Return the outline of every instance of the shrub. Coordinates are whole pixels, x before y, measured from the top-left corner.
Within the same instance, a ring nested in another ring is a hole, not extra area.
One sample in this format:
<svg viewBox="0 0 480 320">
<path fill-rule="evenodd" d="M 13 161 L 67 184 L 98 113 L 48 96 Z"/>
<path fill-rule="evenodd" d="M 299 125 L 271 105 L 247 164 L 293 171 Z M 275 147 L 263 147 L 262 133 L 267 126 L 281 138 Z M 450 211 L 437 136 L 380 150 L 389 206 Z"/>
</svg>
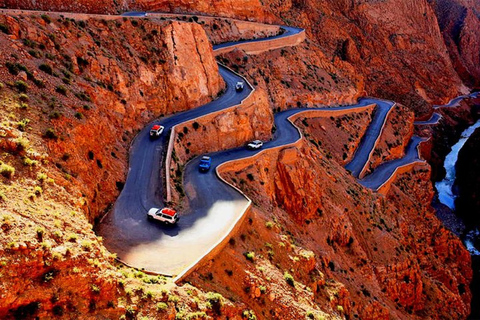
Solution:
<svg viewBox="0 0 480 320">
<path fill-rule="evenodd" d="M 201 311 L 196 311 L 198 312 L 192 312 L 187 314 L 185 318 L 182 317 L 181 319 L 191 320 L 198 319 L 205 319 L 207 318 L 207 314 L 205 312 Z"/>
<path fill-rule="evenodd" d="M 39 240 L 41 243 L 43 240 L 43 236 L 45 232 L 45 229 L 42 227 L 37 227 L 36 229 L 36 233 Z"/>
<path fill-rule="evenodd" d="M 207 301 L 211 307 L 211 308 L 215 313 L 220 314 L 220 310 L 223 304 L 223 297 L 220 293 L 208 292 L 206 295 L 206 297 Z"/>
<path fill-rule="evenodd" d="M 167 304 L 163 302 L 158 302 L 160 303 L 157 303 L 156 307 L 157 311 L 163 311 L 167 309 L 168 307 L 168 305 Z"/>
<path fill-rule="evenodd" d="M 91 287 L 93 293 L 98 294 L 99 294 L 101 290 L 100 291 L 100 287 L 96 286 L 98 285 L 92 284 Z"/>
<path fill-rule="evenodd" d="M 53 70 L 51 66 L 49 64 L 43 63 L 45 64 L 41 64 L 39 67 L 40 70 L 50 75 L 54 74 L 53 73 Z"/>
<path fill-rule="evenodd" d="M 75 96 L 79 99 L 87 102 L 91 102 L 92 101 L 90 96 L 85 92 L 77 92 L 79 93 L 75 93 Z"/>
<path fill-rule="evenodd" d="M 15 168 L 5 163 L 1 163 L 0 166 L 0 175 L 1 173 L 4 177 L 9 178 L 13 177 L 13 176 L 15 172 Z"/>
<path fill-rule="evenodd" d="M 253 252 L 245 252 L 244 255 L 246 258 L 248 260 L 252 262 L 253 262 L 255 257 L 255 253 Z"/>
<path fill-rule="evenodd" d="M 254 312 L 255 311 L 249 310 L 245 310 L 244 312 L 243 310 L 242 317 L 248 320 L 256 320 L 257 318 Z"/>
<path fill-rule="evenodd" d="M 24 39 L 23 42 L 25 45 L 31 48 L 35 48 L 37 47 L 37 43 L 35 41 L 28 39 Z"/>
<path fill-rule="evenodd" d="M 29 141 L 27 139 L 22 137 L 19 137 L 16 139 L 15 140 L 17 151 L 22 151 L 27 149 L 29 145 Z"/>
<path fill-rule="evenodd" d="M 70 234 L 67 236 L 67 240 L 70 242 L 76 242 L 78 238 L 79 237 L 75 234 Z"/>
<path fill-rule="evenodd" d="M 26 166 L 34 166 L 38 164 L 38 161 L 30 159 L 31 158 L 25 157 L 23 163 Z"/>
<path fill-rule="evenodd" d="M 36 58 L 40 58 L 42 56 L 40 52 L 36 50 L 32 49 L 27 52 L 33 57 Z"/>
<path fill-rule="evenodd" d="M 8 26 L 4 24 L 0 24 L 0 31 L 6 34 L 9 34 L 10 32 L 9 28 Z"/>
<path fill-rule="evenodd" d="M 50 24 L 52 20 L 51 19 L 48 15 L 44 14 L 42 14 L 41 17 L 46 23 Z"/>
<path fill-rule="evenodd" d="M 34 84 L 39 88 L 45 88 L 45 83 L 41 80 L 36 78 L 34 79 L 33 80 Z"/>
<path fill-rule="evenodd" d="M 90 251 L 92 248 L 92 246 L 91 241 L 87 240 L 83 240 L 81 243 L 81 247 L 86 251 Z"/>
<path fill-rule="evenodd" d="M 15 88 L 21 92 L 26 92 L 29 87 L 27 83 L 22 80 L 19 80 L 14 83 Z"/>
<path fill-rule="evenodd" d="M 34 189 L 34 191 L 35 195 L 39 196 L 40 195 L 43 193 L 43 189 L 39 186 L 35 186 Z"/>
<path fill-rule="evenodd" d="M 76 112 L 75 114 L 75 118 L 79 119 L 79 120 L 83 119 L 84 116 L 83 115 L 81 112 Z"/>
<path fill-rule="evenodd" d="M 65 86 L 61 85 L 60 85 L 56 87 L 56 92 L 60 93 L 61 94 L 66 96 L 67 94 L 67 88 Z"/>
<path fill-rule="evenodd" d="M 274 224 L 272 221 L 269 221 L 265 223 L 266 228 L 271 229 L 273 228 Z"/>
<path fill-rule="evenodd" d="M 293 277 L 292 275 L 287 272 L 289 271 L 285 271 L 284 275 L 284 279 L 287 283 L 293 287 L 295 286 L 295 282 Z"/>
<path fill-rule="evenodd" d="M 37 176 L 37 180 L 41 182 L 45 181 L 47 179 L 47 175 L 44 173 L 38 173 Z"/>
<path fill-rule="evenodd" d="M 18 98 L 19 100 L 23 102 L 27 102 L 29 100 L 29 96 L 27 94 L 23 93 L 19 95 Z"/>
<path fill-rule="evenodd" d="M 53 128 L 48 128 L 45 133 L 44 135 L 45 137 L 51 139 L 55 139 L 55 141 L 58 137 Z"/>
</svg>

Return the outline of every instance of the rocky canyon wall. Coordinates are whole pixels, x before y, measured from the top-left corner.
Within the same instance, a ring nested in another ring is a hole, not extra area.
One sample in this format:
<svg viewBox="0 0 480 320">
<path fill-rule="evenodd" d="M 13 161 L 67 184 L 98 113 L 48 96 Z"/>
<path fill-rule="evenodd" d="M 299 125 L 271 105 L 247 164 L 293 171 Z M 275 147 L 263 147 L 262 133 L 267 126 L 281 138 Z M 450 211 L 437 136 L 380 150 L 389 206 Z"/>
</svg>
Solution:
<svg viewBox="0 0 480 320">
<path fill-rule="evenodd" d="M 364 93 L 397 101 L 405 105 L 415 112 L 417 116 L 426 116 L 430 113 L 429 105 L 445 102 L 450 98 L 466 90 L 457 74 L 456 69 L 462 76 L 462 80 L 478 76 L 478 32 L 478 3 L 465 1 L 453 4 L 453 0 L 430 3 L 426 0 L 394 0 L 369 2 L 361 1 L 336 1 L 290 0 L 286 1 L 268 0 L 262 2 L 255 0 L 247 0 L 240 3 L 226 0 L 213 3 L 184 1 L 177 2 L 165 1 L 125 1 L 111 5 L 96 6 L 88 1 L 82 1 L 68 6 L 58 3 L 3 0 L 2 6 L 35 9 L 65 10 L 89 12 L 105 12 L 135 10 L 199 13 L 267 22 L 278 22 L 302 27 L 307 30 L 307 36 L 334 65 L 334 73 L 357 75 L 361 84 L 358 88 Z M 453 30 L 457 32 L 456 36 L 451 36 Z M 446 47 L 442 31 L 447 43 Z"/>
<path fill-rule="evenodd" d="M 434 7 L 443 36 L 455 68 L 461 77 L 469 86 L 478 87 L 480 86 L 480 22 L 480 2 L 473 0 L 433 0 L 431 2 Z"/>
<path fill-rule="evenodd" d="M 60 179 L 67 184 L 73 183 L 85 198 L 85 208 L 91 221 L 100 215 L 110 202 L 114 201 L 125 178 L 128 144 L 138 130 L 155 117 L 193 108 L 203 104 L 214 98 L 223 89 L 224 84 L 212 53 L 212 47 L 200 25 L 180 22 L 165 22 L 159 24 L 145 20 L 118 19 L 114 20 L 97 19 L 77 20 L 55 16 L 32 16 L 20 17 L 0 16 L 0 23 L 8 26 L 7 34 L 0 34 L 3 46 L 2 65 L 26 70 L 10 70 L 4 66 L 2 70 L 2 81 L 6 82 L 24 79 L 30 88 L 26 91 L 35 107 L 29 118 L 43 125 L 34 129 L 38 135 L 52 130 L 52 138 L 45 141 L 49 151 L 50 161 L 63 171 L 68 180 Z"/>
<path fill-rule="evenodd" d="M 385 197 L 373 193 L 357 184 L 335 160 L 328 156 L 328 150 L 305 140 L 295 146 L 263 152 L 254 159 L 228 165 L 222 174 L 254 200 L 255 208 L 246 218 L 242 228 L 221 253 L 187 280 L 209 290 L 218 290 L 224 295 L 247 302 L 249 308 L 266 318 L 289 319 L 313 315 L 318 317 L 335 314 L 349 318 L 372 319 L 421 319 L 430 314 L 440 317 L 465 318 L 469 312 L 471 295 L 467 285 L 471 280 L 470 257 L 460 241 L 444 228 L 428 204 L 433 194 L 428 165 L 418 165 L 413 170 L 399 176 Z"/>
</svg>

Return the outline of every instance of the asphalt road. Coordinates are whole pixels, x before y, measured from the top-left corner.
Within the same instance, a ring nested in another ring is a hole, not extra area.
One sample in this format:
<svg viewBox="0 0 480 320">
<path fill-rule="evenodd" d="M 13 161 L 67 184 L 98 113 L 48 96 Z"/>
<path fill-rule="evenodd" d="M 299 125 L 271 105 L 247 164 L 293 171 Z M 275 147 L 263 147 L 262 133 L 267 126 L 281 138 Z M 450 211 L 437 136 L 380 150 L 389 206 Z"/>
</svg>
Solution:
<svg viewBox="0 0 480 320">
<path fill-rule="evenodd" d="M 434 112 L 429 120 L 423 121 L 416 121 L 415 120 L 414 125 L 435 125 L 439 123 L 440 119 L 442 119 L 442 115 L 436 112 Z"/>
<path fill-rule="evenodd" d="M 236 92 L 234 88 L 236 82 L 245 80 L 220 65 L 219 70 L 227 85 L 227 90 L 220 98 L 200 107 L 154 121 L 145 127 L 138 135 L 131 146 L 128 176 L 124 187 L 112 210 L 96 227 L 96 233 L 104 238 L 104 243 L 109 250 L 116 253 L 119 259 L 131 266 L 153 272 L 168 275 L 177 275 L 202 256 L 219 241 L 228 235 L 229 230 L 249 205 L 249 201 L 235 189 L 222 182 L 215 174 L 215 167 L 226 161 L 247 157 L 261 151 L 254 151 L 239 148 L 213 153 L 211 171 L 201 174 L 198 169 L 199 156 L 186 165 L 184 173 L 184 187 L 187 200 L 184 204 L 185 210 L 179 213 L 181 219 L 176 226 L 166 226 L 157 222 L 148 221 L 146 214 L 151 207 L 163 207 L 164 184 L 162 178 L 163 156 L 167 146 L 170 129 L 175 125 L 208 113 L 221 110 L 237 104 L 251 93 L 252 89 L 248 86 L 241 92 Z M 373 120 L 359 146 L 351 163 L 346 166 L 356 176 L 365 165 L 381 131 L 387 114 L 394 103 L 375 99 L 369 98 L 360 100 L 357 105 L 315 109 L 320 110 L 344 110 L 347 114 L 349 109 L 374 103 L 378 106 Z M 300 138 L 300 132 L 287 120 L 290 116 L 309 109 L 291 109 L 275 115 L 276 130 L 273 140 L 265 143 L 262 150 L 295 142 Z M 416 160 L 418 156 L 416 148 L 409 148 L 407 155 L 402 161 L 392 162 L 378 169 L 367 179 L 358 182 L 373 188 L 383 183 L 388 177 L 389 172 L 397 166 Z M 160 124 L 165 127 L 163 135 L 157 140 L 151 140 L 148 135 L 152 124 Z M 285 27 L 285 32 L 277 37 L 285 37 L 302 29 Z M 135 13 L 130 16 L 145 16 L 140 13 Z M 215 48 L 224 47 L 226 43 Z M 257 39 L 251 42 L 261 41 Z"/>
<path fill-rule="evenodd" d="M 464 99 L 474 98 L 478 98 L 480 96 L 480 92 L 474 92 L 467 95 L 465 95 L 459 96 L 451 100 L 450 101 L 450 102 L 444 105 L 434 105 L 433 107 L 434 109 L 442 107 L 454 107 L 458 106 L 458 103 Z"/>
</svg>

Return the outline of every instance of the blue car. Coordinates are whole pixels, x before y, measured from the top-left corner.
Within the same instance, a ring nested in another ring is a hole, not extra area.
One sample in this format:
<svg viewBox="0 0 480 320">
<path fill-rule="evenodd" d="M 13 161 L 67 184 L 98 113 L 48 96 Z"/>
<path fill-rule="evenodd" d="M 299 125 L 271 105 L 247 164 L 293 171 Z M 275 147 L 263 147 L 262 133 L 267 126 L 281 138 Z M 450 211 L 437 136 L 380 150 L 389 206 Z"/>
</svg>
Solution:
<svg viewBox="0 0 480 320">
<path fill-rule="evenodd" d="M 199 166 L 199 170 L 202 172 L 206 172 L 210 169 L 211 165 L 211 157 L 205 156 L 204 155 L 200 161 Z"/>
</svg>

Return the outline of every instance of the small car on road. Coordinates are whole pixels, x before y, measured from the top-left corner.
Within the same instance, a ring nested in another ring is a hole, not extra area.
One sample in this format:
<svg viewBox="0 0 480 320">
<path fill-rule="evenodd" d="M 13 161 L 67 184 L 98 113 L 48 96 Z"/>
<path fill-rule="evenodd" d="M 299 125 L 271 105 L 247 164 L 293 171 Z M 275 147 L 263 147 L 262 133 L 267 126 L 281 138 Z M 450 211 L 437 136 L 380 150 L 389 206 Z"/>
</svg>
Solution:
<svg viewBox="0 0 480 320">
<path fill-rule="evenodd" d="M 152 208 L 148 211 L 147 216 L 149 220 L 155 220 L 166 223 L 171 225 L 176 224 L 179 220 L 178 214 L 177 214 L 176 210 L 169 208 L 166 207 L 161 209 L 157 208 Z"/>
<path fill-rule="evenodd" d="M 247 144 L 247 148 L 253 150 L 259 149 L 263 146 L 263 142 L 260 140 L 255 140 Z"/>
<path fill-rule="evenodd" d="M 244 88 L 244 82 L 240 81 L 238 82 L 237 82 L 235 87 L 236 91 L 242 91 Z"/>
<path fill-rule="evenodd" d="M 151 128 L 150 132 L 150 136 L 151 138 L 155 138 L 159 137 L 162 133 L 164 129 L 164 127 L 160 125 L 155 125 Z"/>
<path fill-rule="evenodd" d="M 199 170 L 202 172 L 206 172 L 210 169 L 211 165 L 211 157 L 207 156 L 203 156 L 200 161 L 199 166 Z"/>
</svg>

